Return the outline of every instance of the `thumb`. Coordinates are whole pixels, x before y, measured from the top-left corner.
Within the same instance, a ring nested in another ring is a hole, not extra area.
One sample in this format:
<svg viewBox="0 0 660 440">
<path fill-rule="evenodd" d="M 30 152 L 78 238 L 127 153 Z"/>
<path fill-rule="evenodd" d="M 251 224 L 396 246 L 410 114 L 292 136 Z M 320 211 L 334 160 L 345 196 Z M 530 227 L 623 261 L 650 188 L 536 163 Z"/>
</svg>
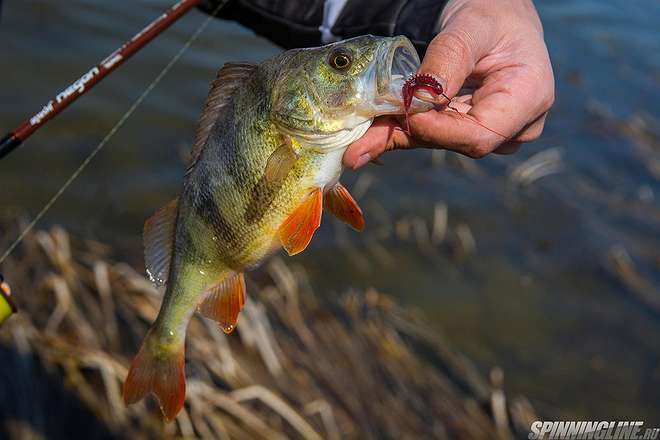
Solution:
<svg viewBox="0 0 660 440">
<path fill-rule="evenodd" d="M 471 75 L 477 62 L 483 55 L 485 51 L 477 35 L 472 35 L 465 31 L 460 19 L 456 19 L 448 24 L 430 43 L 420 67 L 419 72 L 433 75 L 440 80 L 447 95 L 452 98 L 459 92 L 467 77 Z"/>
</svg>

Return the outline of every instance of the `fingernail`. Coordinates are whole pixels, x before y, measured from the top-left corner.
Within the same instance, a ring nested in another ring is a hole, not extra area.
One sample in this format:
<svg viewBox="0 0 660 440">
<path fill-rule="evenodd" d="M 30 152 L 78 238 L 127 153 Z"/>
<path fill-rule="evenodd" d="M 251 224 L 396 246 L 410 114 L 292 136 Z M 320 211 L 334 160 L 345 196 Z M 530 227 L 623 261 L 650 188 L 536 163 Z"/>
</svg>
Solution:
<svg viewBox="0 0 660 440">
<path fill-rule="evenodd" d="M 372 160 L 371 156 L 369 153 L 365 153 L 359 157 L 353 168 L 354 169 L 360 168 Z"/>
</svg>

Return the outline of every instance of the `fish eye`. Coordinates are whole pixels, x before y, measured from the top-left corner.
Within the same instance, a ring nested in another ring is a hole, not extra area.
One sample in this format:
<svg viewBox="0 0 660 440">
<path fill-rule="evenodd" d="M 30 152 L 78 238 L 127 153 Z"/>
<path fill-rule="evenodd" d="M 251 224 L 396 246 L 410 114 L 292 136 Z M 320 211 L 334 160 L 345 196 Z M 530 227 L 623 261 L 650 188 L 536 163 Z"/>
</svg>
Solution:
<svg viewBox="0 0 660 440">
<path fill-rule="evenodd" d="M 351 55 L 343 51 L 336 51 L 331 54 L 329 61 L 331 65 L 334 69 L 342 71 L 346 70 L 351 66 L 352 62 Z"/>
</svg>

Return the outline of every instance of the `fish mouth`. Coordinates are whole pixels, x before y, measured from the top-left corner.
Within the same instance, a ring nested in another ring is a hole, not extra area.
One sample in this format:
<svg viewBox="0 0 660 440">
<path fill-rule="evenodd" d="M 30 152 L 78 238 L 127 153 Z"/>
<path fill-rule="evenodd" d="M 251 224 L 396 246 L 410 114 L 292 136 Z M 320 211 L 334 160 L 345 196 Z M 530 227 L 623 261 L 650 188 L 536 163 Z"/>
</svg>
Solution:
<svg viewBox="0 0 660 440">
<path fill-rule="evenodd" d="M 373 110 L 375 112 L 374 116 L 398 114 L 404 114 L 402 91 L 405 82 L 416 73 L 420 65 L 420 60 L 416 50 L 408 38 L 401 36 L 397 36 L 385 39 L 377 54 L 378 61 L 376 64 L 375 75 L 376 91 Z M 414 113 L 426 111 L 433 107 L 432 104 L 422 101 L 414 97 L 408 113 Z"/>
</svg>

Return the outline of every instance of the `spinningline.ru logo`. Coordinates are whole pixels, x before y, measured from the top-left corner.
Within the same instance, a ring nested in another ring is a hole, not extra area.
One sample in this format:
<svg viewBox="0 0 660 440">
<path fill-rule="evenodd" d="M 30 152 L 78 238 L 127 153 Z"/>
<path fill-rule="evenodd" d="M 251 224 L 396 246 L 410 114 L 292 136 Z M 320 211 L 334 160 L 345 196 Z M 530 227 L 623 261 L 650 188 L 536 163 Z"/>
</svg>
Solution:
<svg viewBox="0 0 660 440">
<path fill-rule="evenodd" d="M 534 421 L 530 427 L 529 440 L 540 440 L 569 439 L 608 440 L 612 439 L 623 440 L 627 439 L 636 440 L 658 440 L 660 433 L 660 428 L 643 428 L 644 422 L 640 421 Z"/>
</svg>

